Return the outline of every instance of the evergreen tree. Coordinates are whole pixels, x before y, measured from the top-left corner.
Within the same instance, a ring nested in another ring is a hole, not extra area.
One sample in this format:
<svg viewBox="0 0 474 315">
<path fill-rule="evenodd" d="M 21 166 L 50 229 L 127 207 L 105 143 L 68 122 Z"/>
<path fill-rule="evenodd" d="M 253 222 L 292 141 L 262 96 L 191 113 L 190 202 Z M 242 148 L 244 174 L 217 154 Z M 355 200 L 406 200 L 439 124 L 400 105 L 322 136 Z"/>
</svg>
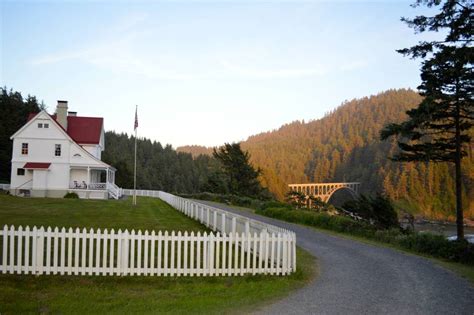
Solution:
<svg viewBox="0 0 474 315">
<path fill-rule="evenodd" d="M 417 32 L 447 30 L 447 35 L 443 41 L 420 42 L 414 47 L 398 50 L 404 55 L 423 59 L 421 70 L 422 83 L 418 88 L 424 98 L 418 107 L 407 112 L 409 120 L 398 124 L 389 124 L 381 132 L 382 140 L 395 135 L 400 137 L 398 144 L 402 151 L 393 158 L 398 161 L 423 161 L 450 162 L 455 164 L 456 200 L 456 211 L 457 233 L 458 239 L 464 239 L 463 224 L 461 159 L 467 155 L 466 146 L 470 141 L 469 131 L 474 124 L 473 82 L 474 76 L 473 68 L 474 54 L 472 43 L 474 29 L 473 12 L 473 5 L 471 1 L 459 1 L 447 0 L 442 5 L 440 0 L 418 0 L 414 6 L 425 5 L 429 7 L 441 6 L 439 13 L 433 16 L 418 16 L 413 19 L 401 19 Z"/>
<path fill-rule="evenodd" d="M 258 178 L 261 173 L 261 169 L 255 169 L 250 163 L 250 154 L 247 152 L 242 150 L 239 143 L 229 144 L 227 143 L 218 149 L 214 149 L 213 155 L 222 165 L 224 173 L 227 175 L 228 179 L 229 191 L 234 194 L 238 195 L 254 197 L 259 196 L 263 190 L 258 179 Z"/>
</svg>

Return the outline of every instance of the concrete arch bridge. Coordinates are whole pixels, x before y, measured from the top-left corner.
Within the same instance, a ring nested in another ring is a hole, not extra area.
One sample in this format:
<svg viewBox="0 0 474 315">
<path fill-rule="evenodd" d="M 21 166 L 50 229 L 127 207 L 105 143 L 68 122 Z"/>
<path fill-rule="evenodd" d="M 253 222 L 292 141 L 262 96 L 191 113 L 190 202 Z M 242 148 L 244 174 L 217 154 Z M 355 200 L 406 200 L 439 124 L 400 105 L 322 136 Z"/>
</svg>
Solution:
<svg viewBox="0 0 474 315">
<path fill-rule="evenodd" d="M 359 195 L 360 189 L 360 182 L 343 182 L 341 183 L 318 183 L 296 184 L 289 184 L 288 186 L 290 191 L 293 191 L 301 193 L 307 196 L 308 199 L 311 196 L 316 198 L 320 198 L 324 202 L 328 202 L 333 194 L 337 191 L 343 189 L 348 191 L 355 198 Z"/>
</svg>

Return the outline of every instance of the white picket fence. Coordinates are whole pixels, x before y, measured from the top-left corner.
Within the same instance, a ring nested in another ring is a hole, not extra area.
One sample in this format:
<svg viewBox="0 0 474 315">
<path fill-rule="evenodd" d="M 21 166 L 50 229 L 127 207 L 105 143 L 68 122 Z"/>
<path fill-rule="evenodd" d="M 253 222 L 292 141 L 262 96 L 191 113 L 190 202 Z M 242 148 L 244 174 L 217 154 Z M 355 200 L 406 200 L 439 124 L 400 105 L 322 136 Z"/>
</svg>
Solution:
<svg viewBox="0 0 474 315">
<path fill-rule="evenodd" d="M 198 221 L 214 231 L 226 235 L 232 234 L 251 235 L 271 235 L 271 237 L 278 237 L 278 235 L 288 240 L 287 246 L 284 242 L 276 244 L 274 249 L 270 249 L 270 253 L 280 251 L 283 257 L 275 263 L 280 264 L 280 268 L 289 270 L 285 274 L 291 273 L 296 270 L 296 234 L 289 230 L 269 224 L 255 220 L 192 200 L 173 195 L 162 191 L 146 190 L 137 190 L 137 196 L 143 196 L 159 198 L 190 217 Z M 262 250 L 256 249 L 257 255 L 260 253 L 264 258 L 268 254 L 265 245 Z M 133 195 L 134 191 L 127 189 L 123 189 L 123 195 Z M 250 250 L 253 252 L 253 246 Z M 245 252 L 248 249 L 244 248 Z M 282 265 L 285 261 L 285 266 Z"/>
<path fill-rule="evenodd" d="M 107 275 L 210 276 L 226 275 L 267 274 L 283 275 L 291 272 L 288 252 L 291 247 L 290 239 L 286 235 L 252 234 L 235 234 L 223 235 L 211 233 L 172 233 L 131 231 L 97 230 L 54 228 L 27 228 L 5 226 L 0 232 L 2 240 L 2 253 L 0 269 L 2 273 L 18 274 Z"/>
<path fill-rule="evenodd" d="M 0 230 L 1 262 L 0 269 L 1 273 L 20 274 L 103 275 L 204 276 L 258 274 L 287 275 L 296 270 L 296 238 L 294 233 L 277 227 L 243 217 L 162 192 L 157 192 L 156 197 L 161 198 L 182 212 L 214 229 L 217 233 L 160 232 L 109 230 L 77 229 L 24 227 L 5 226 Z"/>
</svg>

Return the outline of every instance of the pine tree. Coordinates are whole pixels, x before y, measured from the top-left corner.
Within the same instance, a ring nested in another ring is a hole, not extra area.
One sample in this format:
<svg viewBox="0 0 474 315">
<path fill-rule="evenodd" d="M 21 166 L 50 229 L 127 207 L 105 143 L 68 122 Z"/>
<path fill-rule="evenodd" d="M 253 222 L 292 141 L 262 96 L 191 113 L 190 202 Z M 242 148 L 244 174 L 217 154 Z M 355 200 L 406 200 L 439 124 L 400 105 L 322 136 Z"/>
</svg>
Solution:
<svg viewBox="0 0 474 315">
<path fill-rule="evenodd" d="M 229 190 L 233 194 L 252 197 L 256 197 L 260 195 L 263 190 L 259 181 L 258 178 L 261 173 L 261 169 L 255 169 L 250 163 L 250 154 L 246 151 L 244 152 L 241 148 L 239 143 L 235 143 L 229 144 L 227 143 L 218 149 L 214 149 L 213 155 L 222 165 L 224 173 L 228 176 Z"/>
<path fill-rule="evenodd" d="M 421 70 L 422 83 L 418 88 L 424 98 L 418 107 L 407 112 L 409 119 L 403 123 L 387 125 L 381 132 L 382 140 L 395 135 L 400 137 L 398 144 L 402 151 L 393 158 L 399 161 L 423 161 L 450 162 L 455 164 L 456 181 L 456 211 L 457 233 L 458 239 L 464 239 L 463 224 L 461 162 L 462 158 L 467 155 L 464 145 L 471 141 L 468 132 L 474 123 L 473 90 L 474 74 L 473 69 L 474 51 L 472 45 L 473 31 L 473 6 L 471 1 L 459 1 L 447 0 L 442 5 L 440 0 L 418 0 L 413 6 L 425 5 L 430 8 L 440 6 L 440 12 L 433 16 L 418 16 L 413 19 L 402 18 L 417 33 L 433 31 L 447 30 L 447 35 L 443 41 L 420 42 L 413 47 L 399 50 L 403 55 L 423 59 Z"/>
</svg>

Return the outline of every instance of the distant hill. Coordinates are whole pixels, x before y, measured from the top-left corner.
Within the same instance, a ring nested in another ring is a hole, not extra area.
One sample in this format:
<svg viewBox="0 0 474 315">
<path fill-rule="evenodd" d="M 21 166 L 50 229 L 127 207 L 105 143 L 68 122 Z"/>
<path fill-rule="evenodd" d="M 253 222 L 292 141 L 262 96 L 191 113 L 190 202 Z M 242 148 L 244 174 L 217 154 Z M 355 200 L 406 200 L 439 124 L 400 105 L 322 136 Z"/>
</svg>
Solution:
<svg viewBox="0 0 474 315">
<path fill-rule="evenodd" d="M 264 170 L 262 181 L 278 198 L 283 199 L 289 183 L 348 181 L 361 181 L 363 193 L 384 192 L 397 201 L 399 208 L 427 217 L 439 219 L 454 218 L 454 184 L 452 168 L 446 164 L 422 163 L 408 163 L 402 164 L 390 161 L 388 157 L 397 151 L 396 141 L 384 142 L 379 141 L 379 132 L 386 123 L 402 121 L 406 118 L 405 112 L 419 104 L 421 98 L 415 91 L 404 89 L 386 91 L 373 96 L 347 101 L 321 119 L 305 122 L 296 121 L 285 125 L 276 130 L 252 136 L 242 143 L 242 147 L 251 153 L 253 163 Z M 472 155 L 465 160 L 464 173 L 464 197 L 467 217 L 474 218 L 474 159 Z M 212 149 L 196 146 L 178 148 L 182 152 L 189 152 L 193 154 L 208 154 Z"/>
</svg>

